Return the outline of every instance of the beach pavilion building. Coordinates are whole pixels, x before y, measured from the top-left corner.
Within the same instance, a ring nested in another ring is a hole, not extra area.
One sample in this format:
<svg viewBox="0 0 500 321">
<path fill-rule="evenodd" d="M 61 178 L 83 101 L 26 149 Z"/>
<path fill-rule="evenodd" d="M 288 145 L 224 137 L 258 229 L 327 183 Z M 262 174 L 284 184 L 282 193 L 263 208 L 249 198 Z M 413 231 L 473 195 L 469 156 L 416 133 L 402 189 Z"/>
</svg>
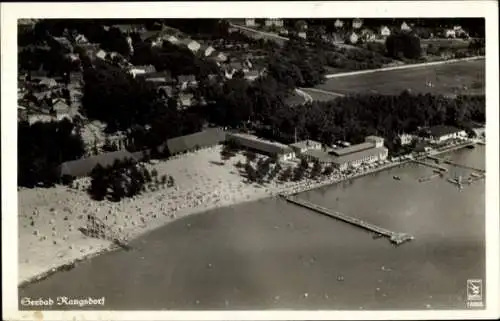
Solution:
<svg viewBox="0 0 500 321">
<path fill-rule="evenodd" d="M 284 144 L 263 139 L 258 137 L 254 135 L 243 133 L 227 133 L 226 137 L 227 141 L 232 141 L 240 146 L 248 149 L 253 150 L 259 153 L 278 158 L 281 161 L 286 161 L 291 160 L 295 158 L 295 154 L 294 150 L 290 147 Z"/>
</svg>

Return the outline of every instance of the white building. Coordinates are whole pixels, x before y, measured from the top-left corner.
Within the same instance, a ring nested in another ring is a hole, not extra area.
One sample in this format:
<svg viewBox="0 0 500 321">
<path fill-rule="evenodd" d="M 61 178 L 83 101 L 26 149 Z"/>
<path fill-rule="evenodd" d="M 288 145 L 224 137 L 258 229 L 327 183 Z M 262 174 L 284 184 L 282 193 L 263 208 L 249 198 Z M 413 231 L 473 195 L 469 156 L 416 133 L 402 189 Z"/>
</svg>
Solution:
<svg viewBox="0 0 500 321">
<path fill-rule="evenodd" d="M 357 18 L 352 21 L 352 28 L 355 29 L 360 29 L 362 27 L 363 23 L 364 22 L 360 19 L 357 19 Z"/>
<path fill-rule="evenodd" d="M 339 28 L 338 29 L 343 27 L 344 26 L 344 22 L 338 19 L 337 19 L 334 24 L 335 28 Z"/>
<path fill-rule="evenodd" d="M 404 133 L 399 135 L 398 134 L 398 139 L 400 144 L 403 146 L 413 143 L 411 142 L 416 138 L 414 137 L 416 136 Z"/>
<path fill-rule="evenodd" d="M 411 27 L 405 22 L 404 21 L 401 25 L 400 30 L 403 31 L 411 31 Z"/>
<path fill-rule="evenodd" d="M 245 21 L 245 26 L 250 27 L 254 27 L 256 26 L 256 22 L 254 18 L 246 18 Z"/>
<path fill-rule="evenodd" d="M 332 162 L 334 166 L 341 170 L 344 170 L 350 167 L 358 167 L 363 164 L 368 164 L 387 159 L 388 155 L 388 149 L 382 145 L 385 143 L 383 138 L 375 136 L 369 136 L 365 138 L 365 142 L 360 144 L 354 145 L 340 149 L 336 149 L 331 152 L 335 157 Z"/>
<path fill-rule="evenodd" d="M 319 142 L 311 140 L 303 140 L 305 141 L 300 141 L 289 145 L 295 152 L 297 154 L 301 154 L 309 150 L 321 150 L 323 145 Z"/>
<path fill-rule="evenodd" d="M 449 126 L 439 125 L 441 126 L 435 126 L 428 129 L 424 132 L 424 138 L 428 141 L 433 144 L 439 144 L 451 139 L 457 139 L 466 138 L 467 134 L 465 131 L 455 127 Z"/>
<path fill-rule="evenodd" d="M 386 26 L 382 26 L 380 29 L 380 35 L 383 37 L 387 37 L 391 35 L 391 30 Z"/>
<path fill-rule="evenodd" d="M 284 25 L 284 23 L 283 19 L 277 18 L 270 18 L 265 20 L 265 26 L 268 27 L 273 27 L 271 26 L 279 27 L 283 27 Z"/>
</svg>

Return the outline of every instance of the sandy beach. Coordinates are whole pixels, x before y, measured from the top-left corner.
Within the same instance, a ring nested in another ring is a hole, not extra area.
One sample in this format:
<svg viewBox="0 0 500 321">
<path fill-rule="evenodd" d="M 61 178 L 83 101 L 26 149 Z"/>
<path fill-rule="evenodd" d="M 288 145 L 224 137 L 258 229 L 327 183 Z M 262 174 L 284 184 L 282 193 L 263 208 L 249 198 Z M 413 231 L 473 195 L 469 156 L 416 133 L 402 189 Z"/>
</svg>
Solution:
<svg viewBox="0 0 500 321">
<path fill-rule="evenodd" d="M 162 188 L 144 193 L 131 199 L 126 199 L 116 203 L 108 201 L 95 201 L 90 199 L 83 187 L 79 189 L 62 186 L 46 189 L 20 189 L 18 193 L 19 200 L 19 268 L 18 283 L 22 285 L 47 276 L 59 269 L 114 248 L 112 239 L 130 240 L 181 217 L 207 211 L 211 209 L 243 203 L 281 194 L 291 194 L 324 186 L 400 165 L 403 162 L 393 162 L 365 170 L 360 170 L 350 175 L 341 175 L 337 173 L 319 180 L 312 181 L 308 179 L 298 182 L 277 183 L 273 182 L 260 185 L 247 183 L 235 166 L 238 162 L 245 163 L 247 158 L 241 153 L 224 162 L 220 157 L 221 145 L 210 149 L 206 149 L 147 165 L 150 169 L 155 168 L 159 175 L 172 175 L 175 180 L 175 186 Z M 99 239 L 85 236 L 79 229 L 87 226 L 89 214 L 94 214 L 107 226 L 106 239 Z M 84 187 L 88 183 L 88 179 L 81 179 L 78 184 Z"/>
</svg>

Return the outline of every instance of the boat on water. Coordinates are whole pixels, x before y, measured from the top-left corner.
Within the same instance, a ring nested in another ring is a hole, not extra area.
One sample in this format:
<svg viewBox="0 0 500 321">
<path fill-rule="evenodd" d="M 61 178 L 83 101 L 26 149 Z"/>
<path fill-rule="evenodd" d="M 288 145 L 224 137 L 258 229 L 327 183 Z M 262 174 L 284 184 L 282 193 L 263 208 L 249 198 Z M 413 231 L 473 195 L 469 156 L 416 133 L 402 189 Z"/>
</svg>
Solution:
<svg viewBox="0 0 500 321">
<path fill-rule="evenodd" d="M 465 147 L 469 149 L 473 149 L 476 147 L 473 145 L 469 145 Z"/>
<path fill-rule="evenodd" d="M 400 177 L 395 175 L 394 177 L 393 175 L 393 179 L 396 180 L 400 180 Z"/>
</svg>

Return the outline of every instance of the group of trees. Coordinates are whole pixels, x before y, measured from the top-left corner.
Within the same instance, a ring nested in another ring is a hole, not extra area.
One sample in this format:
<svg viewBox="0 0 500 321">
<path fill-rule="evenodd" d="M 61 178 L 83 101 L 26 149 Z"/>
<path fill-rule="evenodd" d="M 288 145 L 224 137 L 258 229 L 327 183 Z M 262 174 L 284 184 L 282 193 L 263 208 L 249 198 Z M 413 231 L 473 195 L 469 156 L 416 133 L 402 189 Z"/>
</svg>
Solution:
<svg viewBox="0 0 500 321">
<path fill-rule="evenodd" d="M 275 110 L 270 118 L 267 126 L 260 129 L 258 134 L 287 143 L 293 143 L 295 132 L 300 140 L 307 138 L 317 140 L 329 145 L 338 140 L 346 140 L 355 143 L 362 142 L 367 135 L 379 135 L 384 137 L 389 148 L 393 148 L 392 143 L 398 134 L 414 132 L 420 126 L 429 126 L 445 124 L 467 129 L 471 121 L 485 123 L 485 96 L 460 96 L 456 98 L 446 98 L 441 96 L 424 95 L 420 94 L 416 95 L 404 92 L 399 96 L 369 95 L 345 97 L 326 102 L 315 102 L 309 105 L 296 107 L 280 106 Z"/>
<path fill-rule="evenodd" d="M 47 187 L 53 186 L 57 183 L 61 182 L 60 178 L 59 165 L 63 162 L 81 158 L 84 154 L 84 145 L 81 137 L 78 133 L 74 131 L 74 125 L 69 121 L 65 119 L 61 121 L 45 122 L 38 122 L 31 125 L 27 122 L 20 122 L 18 125 L 18 186 L 33 187 L 41 185 Z"/>
<path fill-rule="evenodd" d="M 175 184 L 174 177 L 165 175 L 158 177 L 158 173 L 154 168 L 151 172 L 142 164 L 138 164 L 134 161 L 130 159 L 126 159 L 121 161 L 116 160 L 113 165 L 106 167 L 98 165 L 94 168 L 91 174 L 91 183 L 88 190 L 89 195 L 96 200 L 101 200 L 108 199 L 115 202 L 119 201 L 124 198 L 135 196 L 148 189 L 153 190 L 166 186 L 170 187 Z"/>
<path fill-rule="evenodd" d="M 402 33 L 391 34 L 386 40 L 386 45 L 387 53 L 390 57 L 399 59 L 403 58 L 410 59 L 416 59 L 420 58 L 421 54 L 421 48 L 420 39 L 414 35 L 410 33 L 400 32 Z"/>
</svg>

